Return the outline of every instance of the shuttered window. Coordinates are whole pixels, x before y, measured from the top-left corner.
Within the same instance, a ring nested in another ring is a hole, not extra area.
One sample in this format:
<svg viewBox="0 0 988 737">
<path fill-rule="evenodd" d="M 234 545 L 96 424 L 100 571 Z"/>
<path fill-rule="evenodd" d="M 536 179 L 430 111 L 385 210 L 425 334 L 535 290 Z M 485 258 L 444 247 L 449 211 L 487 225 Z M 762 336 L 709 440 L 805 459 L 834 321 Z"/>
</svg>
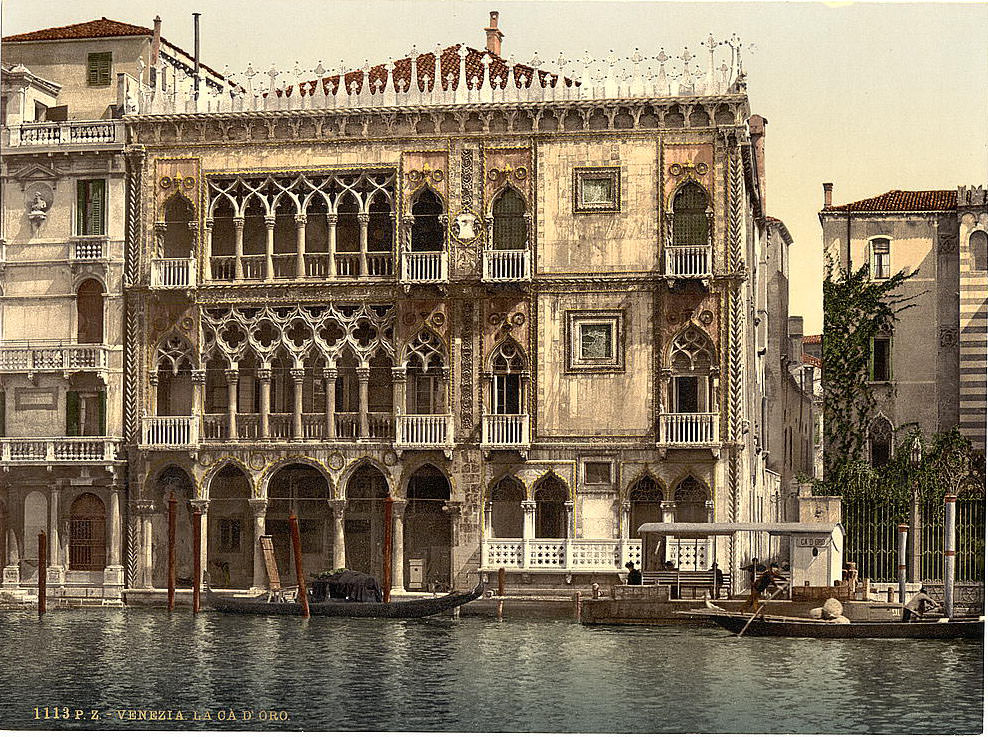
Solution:
<svg viewBox="0 0 988 737">
<path fill-rule="evenodd" d="M 87 63 L 87 86 L 108 86 L 111 82 L 112 52 L 98 52 L 88 54 Z"/>
<path fill-rule="evenodd" d="M 77 184 L 77 223 L 78 235 L 105 235 L 106 187 L 106 182 L 102 179 L 94 179 L 92 180 L 79 180 Z"/>
</svg>

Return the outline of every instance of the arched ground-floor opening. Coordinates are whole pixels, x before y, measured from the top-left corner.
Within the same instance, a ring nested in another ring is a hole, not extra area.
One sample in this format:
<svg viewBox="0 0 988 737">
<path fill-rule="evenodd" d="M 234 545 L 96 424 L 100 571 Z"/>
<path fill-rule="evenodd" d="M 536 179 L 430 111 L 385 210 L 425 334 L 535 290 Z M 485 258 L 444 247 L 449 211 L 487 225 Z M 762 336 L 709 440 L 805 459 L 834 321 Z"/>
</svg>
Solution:
<svg viewBox="0 0 988 737">
<path fill-rule="evenodd" d="M 345 557 L 347 568 L 367 573 L 376 577 L 381 581 L 385 580 L 385 565 L 391 565 L 384 559 L 384 544 L 387 521 L 385 517 L 385 500 L 389 495 L 388 483 L 384 475 L 370 464 L 365 464 L 353 472 L 346 484 L 345 493 L 347 499 L 344 521 Z"/>
<path fill-rule="evenodd" d="M 268 483 L 268 500 L 265 519 L 265 531 L 272 539 L 278 570 L 284 587 L 294 585 L 296 578 L 294 559 L 290 534 L 289 516 L 294 514 L 298 520 L 302 557 L 302 570 L 307 575 L 328 570 L 332 567 L 333 525 L 332 511 L 329 504 L 330 490 L 325 477 L 314 467 L 299 463 L 285 466 L 277 471 Z"/>
<path fill-rule="evenodd" d="M 565 502 L 569 499 L 566 486 L 559 478 L 553 475 L 549 475 L 540 479 L 535 488 L 534 496 L 536 504 L 535 511 L 535 537 L 539 539 L 556 539 L 569 537 Z"/>
<path fill-rule="evenodd" d="M 210 584 L 217 587 L 249 588 L 252 584 L 254 569 L 254 540 L 253 521 L 249 503 L 251 496 L 251 484 L 246 474 L 238 467 L 228 464 L 218 471 L 211 481 L 209 488 L 207 570 Z"/>
<path fill-rule="evenodd" d="M 403 568 L 405 587 L 410 590 L 449 590 L 451 581 L 452 526 L 447 504 L 450 500 L 451 486 L 444 473 L 433 465 L 425 465 L 417 470 L 409 480 L 406 496 L 408 501 L 404 516 L 403 549 L 404 553 Z"/>
<path fill-rule="evenodd" d="M 521 538 L 524 533 L 524 512 L 522 504 L 525 498 L 525 490 L 521 481 L 513 477 L 505 477 L 498 481 L 490 491 L 491 536 L 495 538 Z"/>
<path fill-rule="evenodd" d="M 175 553 L 176 585 L 180 587 L 192 586 L 194 572 L 191 503 L 194 493 L 193 481 L 186 471 L 176 465 L 168 465 L 158 473 L 151 486 L 151 494 L 155 507 L 160 512 L 154 515 L 152 523 L 153 537 L 153 568 L 152 585 L 159 588 L 167 587 L 169 501 L 173 493 L 176 500 L 176 536 Z"/>
<path fill-rule="evenodd" d="M 106 509 L 102 500 L 94 494 L 86 492 L 76 497 L 70 506 L 69 529 L 69 569 L 76 571 L 103 571 L 106 564 Z"/>
</svg>

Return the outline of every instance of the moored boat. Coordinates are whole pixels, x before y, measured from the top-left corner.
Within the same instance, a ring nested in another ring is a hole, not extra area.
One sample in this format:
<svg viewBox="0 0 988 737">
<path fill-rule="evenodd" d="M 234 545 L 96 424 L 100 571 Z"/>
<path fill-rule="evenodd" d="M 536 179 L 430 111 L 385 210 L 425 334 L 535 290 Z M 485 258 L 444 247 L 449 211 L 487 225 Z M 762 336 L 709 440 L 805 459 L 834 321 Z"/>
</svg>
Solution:
<svg viewBox="0 0 988 737">
<path fill-rule="evenodd" d="M 801 637 L 831 639 L 856 639 L 860 638 L 889 639 L 901 638 L 912 639 L 981 639 L 984 634 L 984 617 L 930 620 L 920 620 L 911 622 L 889 621 L 837 623 L 819 619 L 765 615 L 760 615 L 752 619 L 750 614 L 704 610 L 691 610 L 690 614 L 707 617 L 711 621 L 736 634 L 742 633 L 746 636 Z"/>
<path fill-rule="evenodd" d="M 315 616 L 378 618 L 417 618 L 440 614 L 479 598 L 483 592 L 483 584 L 479 584 L 472 591 L 459 593 L 455 592 L 439 597 L 420 598 L 391 602 L 332 600 L 309 602 L 310 615 Z M 204 594 L 205 605 L 216 611 L 228 613 L 264 615 L 302 615 L 300 602 L 270 601 L 266 592 L 255 596 L 225 596 L 206 590 Z"/>
</svg>

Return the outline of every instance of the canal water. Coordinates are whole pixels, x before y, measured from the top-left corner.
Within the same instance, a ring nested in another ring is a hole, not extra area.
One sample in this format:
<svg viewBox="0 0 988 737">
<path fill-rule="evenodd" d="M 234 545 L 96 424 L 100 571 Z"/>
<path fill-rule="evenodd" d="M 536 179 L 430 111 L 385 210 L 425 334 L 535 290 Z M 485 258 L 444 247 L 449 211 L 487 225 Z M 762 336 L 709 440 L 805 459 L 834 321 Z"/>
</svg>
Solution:
<svg viewBox="0 0 988 737">
<path fill-rule="evenodd" d="M 465 618 L 402 621 L 239 617 L 209 613 L 193 618 L 187 610 L 172 614 L 145 610 L 56 611 L 41 619 L 30 613 L 0 613 L 0 728 L 342 730 L 604 732 L 976 733 L 982 732 L 983 646 L 981 642 L 841 641 L 739 638 L 717 629 L 681 627 L 584 627 L 566 620 Z"/>
</svg>

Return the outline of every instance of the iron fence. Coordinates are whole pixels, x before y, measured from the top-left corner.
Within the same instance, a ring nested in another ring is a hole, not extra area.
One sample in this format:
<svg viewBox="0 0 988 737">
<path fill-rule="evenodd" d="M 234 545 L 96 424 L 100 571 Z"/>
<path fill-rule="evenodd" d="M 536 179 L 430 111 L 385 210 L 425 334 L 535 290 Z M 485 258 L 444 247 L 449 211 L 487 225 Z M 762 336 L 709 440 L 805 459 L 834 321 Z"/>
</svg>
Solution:
<svg viewBox="0 0 988 737">
<path fill-rule="evenodd" d="M 955 528 L 956 532 L 956 548 L 955 581 L 984 581 L 985 553 L 985 499 L 959 499 L 957 503 Z M 943 581 L 944 505 L 942 501 L 932 501 L 921 505 L 920 512 L 921 525 L 920 532 L 921 549 L 920 576 L 923 581 Z"/>
<path fill-rule="evenodd" d="M 863 497 L 859 497 L 843 503 L 843 519 L 846 533 L 845 546 L 845 560 L 856 564 L 860 577 L 878 581 L 896 581 L 896 529 L 898 524 L 908 523 L 908 509 L 900 508 Z"/>
</svg>

